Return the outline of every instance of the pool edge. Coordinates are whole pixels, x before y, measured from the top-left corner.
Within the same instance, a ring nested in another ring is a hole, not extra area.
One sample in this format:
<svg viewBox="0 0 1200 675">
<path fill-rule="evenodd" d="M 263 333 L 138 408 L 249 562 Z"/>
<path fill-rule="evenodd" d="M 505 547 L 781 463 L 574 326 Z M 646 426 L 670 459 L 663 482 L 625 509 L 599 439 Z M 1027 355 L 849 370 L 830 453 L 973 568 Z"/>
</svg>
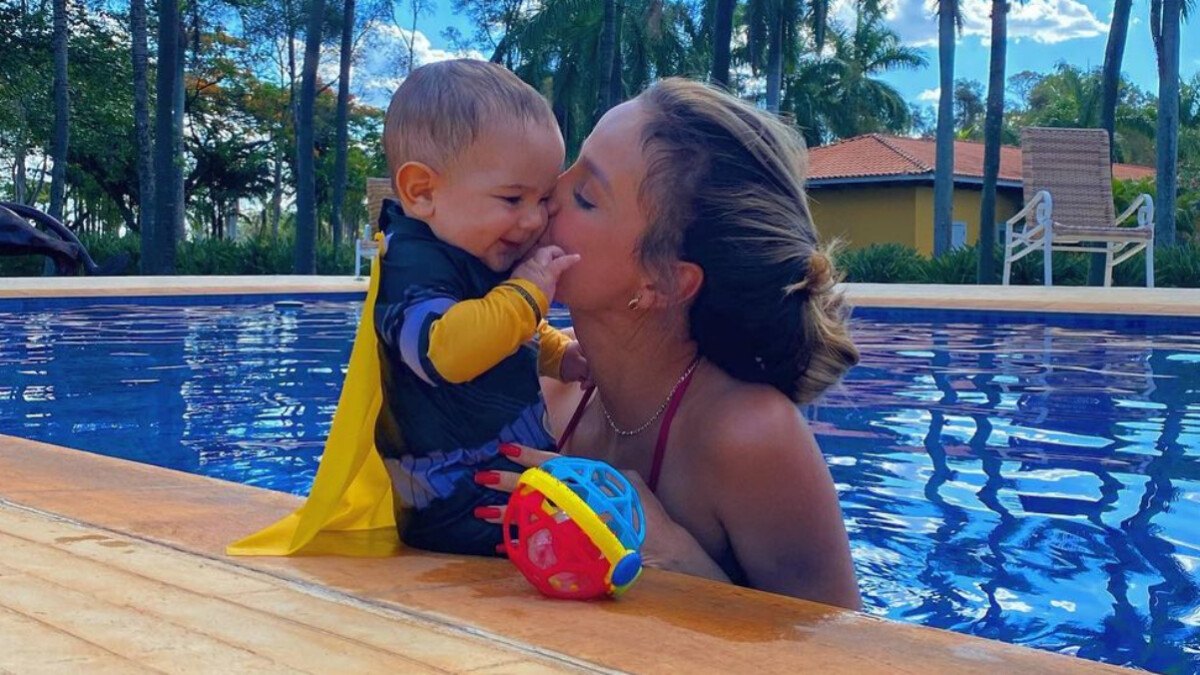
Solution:
<svg viewBox="0 0 1200 675">
<path fill-rule="evenodd" d="M 300 501 L 289 495 L 0 435 L 0 498 L 23 506 L 298 582 L 371 603 L 380 603 L 554 653 L 604 668 L 642 672 L 727 672 L 730 668 L 783 673 L 805 668 L 835 673 L 885 669 L 959 673 L 1022 669 L 1028 672 L 1128 672 L 1116 667 L 939 630 L 890 621 L 678 575 L 653 571 L 622 602 L 585 604 L 556 602 L 539 599 L 505 561 L 470 559 L 415 553 L 380 561 L 337 558 L 226 558 L 224 544 L 291 511 Z"/>
</svg>

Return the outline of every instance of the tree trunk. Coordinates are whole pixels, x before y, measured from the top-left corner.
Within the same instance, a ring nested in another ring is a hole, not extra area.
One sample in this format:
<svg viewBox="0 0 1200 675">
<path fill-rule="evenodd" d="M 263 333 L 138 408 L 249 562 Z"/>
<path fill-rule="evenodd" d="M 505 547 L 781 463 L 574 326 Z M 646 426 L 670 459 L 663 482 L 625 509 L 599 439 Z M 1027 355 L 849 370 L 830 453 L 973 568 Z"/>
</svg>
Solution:
<svg viewBox="0 0 1200 675">
<path fill-rule="evenodd" d="M 27 174 L 26 165 L 27 151 L 22 140 L 17 143 L 14 161 L 13 184 L 13 202 L 20 204 L 26 204 L 27 190 Z"/>
<path fill-rule="evenodd" d="M 1114 162 L 1118 161 L 1118 149 L 1115 134 L 1115 115 L 1118 102 L 1121 70 L 1131 14 L 1132 0 L 1115 0 L 1112 20 L 1106 46 L 1101 85 L 1101 125 L 1108 133 L 1110 145 L 1110 161 Z M 1100 253 L 1090 255 L 1089 286 L 1103 286 L 1106 256 Z"/>
<path fill-rule="evenodd" d="M 344 0 L 343 27 L 341 38 L 340 69 L 336 119 L 336 147 L 335 170 L 331 212 L 331 224 L 334 249 L 340 248 L 343 231 L 343 206 L 347 182 L 348 144 L 348 124 L 350 77 L 355 11 L 355 0 Z"/>
<path fill-rule="evenodd" d="M 1180 84 L 1180 40 L 1181 0 L 1162 0 L 1161 9 L 1160 49 L 1158 54 L 1159 86 L 1158 119 L 1156 138 L 1157 161 L 1156 166 L 1156 183 L 1157 187 L 1155 235 L 1156 245 L 1169 246 L 1175 245 L 1178 151 Z"/>
<path fill-rule="evenodd" d="M 733 28 L 733 19 L 736 0 L 716 0 L 713 27 L 713 61 L 711 82 L 728 90 L 730 83 L 730 57 Z"/>
<path fill-rule="evenodd" d="M 623 28 L 625 8 L 625 0 L 617 0 L 615 9 L 614 24 L 613 55 L 608 93 L 607 110 L 620 104 L 624 97 L 623 66 Z"/>
<path fill-rule="evenodd" d="M 934 256 L 941 256 L 950 250 L 953 213 L 954 189 L 954 66 L 956 27 L 955 20 L 957 0 L 940 0 L 938 13 L 939 23 L 939 59 L 940 91 L 936 143 L 934 206 Z"/>
<path fill-rule="evenodd" d="M 778 8 L 770 19 L 772 23 L 769 29 L 766 76 L 766 104 L 767 110 L 773 113 L 778 113 L 782 94 L 783 45 L 783 36 L 785 21 L 782 8 Z"/>
<path fill-rule="evenodd" d="M 281 217 L 283 184 L 282 183 L 282 169 L 284 160 L 283 153 L 284 140 L 278 137 L 275 141 L 275 151 L 273 165 L 273 184 L 271 206 L 271 228 L 272 242 L 277 241 Z"/>
<path fill-rule="evenodd" d="M 615 47 L 616 17 L 616 0 L 604 0 L 603 9 L 603 20 L 597 57 L 598 79 L 598 99 L 595 119 L 599 120 L 608 109 L 611 86 L 613 58 Z"/>
<path fill-rule="evenodd" d="M 173 127 L 175 154 L 174 170 L 171 177 L 176 195 L 174 218 L 174 241 L 186 241 L 186 196 L 184 188 L 184 116 L 186 103 L 185 74 L 187 34 L 182 18 L 178 23 L 179 39 L 174 86 Z"/>
<path fill-rule="evenodd" d="M 316 80 L 320 54 L 322 21 L 324 12 L 324 0 L 312 0 L 309 12 L 299 103 L 296 125 L 296 229 L 294 274 L 313 274 L 315 270 L 315 247 L 316 225 L 314 146 L 314 114 L 316 91 Z"/>
<path fill-rule="evenodd" d="M 68 158 L 69 126 L 68 56 L 68 21 L 66 0 L 53 0 L 53 86 L 54 128 L 51 149 L 51 157 L 53 161 L 49 215 L 62 222 L 64 212 L 66 173 Z"/>
<path fill-rule="evenodd" d="M 992 0 L 990 67 L 984 135 L 985 144 L 979 237 L 976 247 L 979 255 L 977 281 L 981 284 L 996 284 L 995 244 L 996 186 L 999 170 L 1004 108 L 1008 0 Z"/>
<path fill-rule="evenodd" d="M 159 14 L 158 57 L 156 81 L 155 150 L 154 172 L 160 179 L 155 181 L 155 192 L 153 237 L 154 246 L 142 252 L 144 272 L 148 274 L 173 274 L 175 267 L 175 219 L 177 195 L 173 179 L 176 161 L 174 114 L 178 53 L 180 48 L 178 27 L 179 15 L 178 0 L 159 0 Z"/>
<path fill-rule="evenodd" d="M 148 67 L 146 0 L 130 0 L 133 89 L 134 97 L 135 159 L 137 167 L 138 187 L 137 219 L 142 251 L 150 250 L 153 246 L 154 197 L 153 150 L 152 146 L 148 102 Z M 141 265 L 143 274 L 148 273 L 144 256 Z"/>
</svg>

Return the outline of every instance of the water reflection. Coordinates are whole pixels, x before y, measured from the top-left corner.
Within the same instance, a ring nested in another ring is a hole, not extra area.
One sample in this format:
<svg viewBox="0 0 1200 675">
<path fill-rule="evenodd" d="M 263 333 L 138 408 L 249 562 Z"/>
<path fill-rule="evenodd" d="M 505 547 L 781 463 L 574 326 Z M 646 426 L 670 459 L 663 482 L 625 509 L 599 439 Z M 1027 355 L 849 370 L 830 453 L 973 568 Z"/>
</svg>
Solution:
<svg viewBox="0 0 1200 675">
<path fill-rule="evenodd" d="M 838 484 L 868 604 L 873 613 L 1152 670 L 1192 672 L 1198 667 L 1195 649 L 1200 643 L 1197 552 L 1200 536 L 1195 485 L 1200 434 L 1200 339 L 1184 331 L 1134 335 L 1108 328 L 1021 324 L 892 321 L 867 317 L 855 323 L 865 360 L 841 389 L 810 414 Z"/>
<path fill-rule="evenodd" d="M 312 302 L 299 309 L 266 304 L 234 306 L 155 306 L 95 304 L 57 307 L 17 313 L 0 308 L 0 432 L 284 491 L 307 492 L 331 422 L 357 320 L 356 304 Z"/>
</svg>

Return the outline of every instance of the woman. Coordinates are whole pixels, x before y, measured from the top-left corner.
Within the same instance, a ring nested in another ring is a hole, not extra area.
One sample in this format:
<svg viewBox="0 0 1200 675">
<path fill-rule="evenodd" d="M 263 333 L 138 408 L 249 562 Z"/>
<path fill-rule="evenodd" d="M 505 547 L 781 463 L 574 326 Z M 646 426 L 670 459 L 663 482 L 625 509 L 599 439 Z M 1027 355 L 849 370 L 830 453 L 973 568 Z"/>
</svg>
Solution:
<svg viewBox="0 0 1200 675">
<path fill-rule="evenodd" d="M 814 438 L 796 406 L 815 399 L 857 361 L 830 261 L 820 249 L 803 192 L 803 145 L 796 133 L 773 117 L 727 95 L 694 82 L 670 78 L 606 114 L 584 144 L 578 161 L 562 176 L 551 201 L 548 240 L 582 259 L 560 281 L 558 299 L 569 306 L 578 341 L 589 359 L 595 394 L 558 383 L 544 384 L 551 420 L 564 453 L 607 461 L 636 478 L 647 513 L 647 541 L 642 553 L 649 565 L 855 609 L 861 603 L 834 485 Z M 517 476 L 481 472 L 478 482 L 511 491 Z M 521 464 L 534 465 L 553 455 L 522 448 L 507 449 Z M 499 523 L 501 511 L 489 508 L 477 516 Z"/>
</svg>

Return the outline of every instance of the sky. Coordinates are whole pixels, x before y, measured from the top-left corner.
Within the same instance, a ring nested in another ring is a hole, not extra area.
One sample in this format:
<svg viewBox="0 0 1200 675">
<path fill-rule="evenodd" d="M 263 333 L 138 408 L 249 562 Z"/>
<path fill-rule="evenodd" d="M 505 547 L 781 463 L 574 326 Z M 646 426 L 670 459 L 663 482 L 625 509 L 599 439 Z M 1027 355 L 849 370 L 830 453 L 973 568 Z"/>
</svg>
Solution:
<svg viewBox="0 0 1200 675">
<path fill-rule="evenodd" d="M 1026 70 L 1049 73 L 1060 61 L 1084 68 L 1102 66 L 1112 5 L 1111 0 L 1015 0 L 1009 15 L 1007 65 L 1007 76 Z M 919 70 L 890 73 L 882 77 L 911 102 L 934 106 L 938 96 L 937 25 L 933 12 L 934 0 L 890 0 L 887 12 L 887 24 L 900 35 L 905 44 L 919 49 L 930 65 Z M 986 82 L 989 56 L 990 0 L 963 0 L 964 28 L 956 49 L 956 77 Z M 1148 24 L 1149 0 L 1135 0 L 1122 71 L 1143 89 L 1157 93 L 1157 79 L 1154 51 Z M 397 73 L 394 41 L 406 38 L 408 32 L 391 26 L 365 51 L 361 94 L 369 101 L 383 99 L 400 81 L 386 73 Z M 432 15 L 421 18 L 417 29 L 417 63 L 455 57 L 442 33 L 446 27 L 458 28 L 465 36 L 473 32 L 467 19 L 454 13 L 452 0 L 436 0 Z M 1183 25 L 1181 39 L 1181 72 L 1186 80 L 1200 72 L 1200 16 Z M 853 0 L 834 0 L 833 14 L 848 21 L 853 19 Z M 409 0 L 397 0 L 403 17 Z"/>
</svg>

